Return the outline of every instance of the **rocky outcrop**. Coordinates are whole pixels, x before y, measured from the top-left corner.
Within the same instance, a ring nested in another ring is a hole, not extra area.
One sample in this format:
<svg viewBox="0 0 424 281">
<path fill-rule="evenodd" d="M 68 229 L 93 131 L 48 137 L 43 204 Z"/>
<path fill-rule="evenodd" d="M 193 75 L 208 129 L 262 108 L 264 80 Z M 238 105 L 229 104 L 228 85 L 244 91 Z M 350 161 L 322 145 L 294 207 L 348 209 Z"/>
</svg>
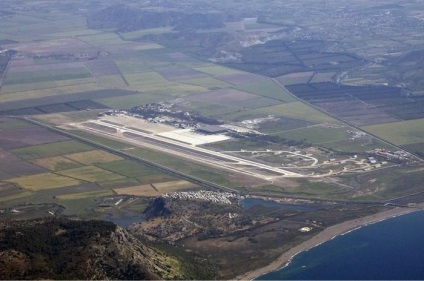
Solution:
<svg viewBox="0 0 424 281">
<path fill-rule="evenodd" d="M 98 279 L 106 280 L 115 279 L 160 279 L 184 277 L 179 274 L 178 269 L 172 270 L 170 264 L 178 264 L 178 262 L 156 250 L 143 244 L 123 229 L 111 223 L 102 221 L 79 221 L 64 219 L 39 219 L 27 221 L 6 221 L 0 222 L 0 279 Z"/>
</svg>

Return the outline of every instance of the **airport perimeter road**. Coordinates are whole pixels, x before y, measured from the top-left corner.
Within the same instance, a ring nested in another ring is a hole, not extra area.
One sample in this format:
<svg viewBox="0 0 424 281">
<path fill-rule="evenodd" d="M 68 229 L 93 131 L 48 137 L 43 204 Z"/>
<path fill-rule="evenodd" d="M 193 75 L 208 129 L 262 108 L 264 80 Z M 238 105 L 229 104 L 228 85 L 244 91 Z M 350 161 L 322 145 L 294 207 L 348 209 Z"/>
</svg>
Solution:
<svg viewBox="0 0 424 281">
<path fill-rule="evenodd" d="M 273 176 L 268 176 L 243 169 L 239 167 L 242 166 L 249 167 L 269 172 L 277 176 L 294 177 L 303 177 L 303 175 L 279 168 L 263 164 L 233 156 L 195 146 L 159 136 L 127 128 L 121 126 L 100 121 L 101 120 L 94 120 L 89 123 L 94 123 L 106 128 L 114 129 L 117 131 L 115 134 L 90 127 L 80 123 L 69 124 L 69 125 L 82 129 L 90 131 L 96 131 L 105 134 L 118 136 L 122 139 L 128 140 L 128 134 L 132 134 L 130 138 L 139 137 L 138 141 L 141 146 L 156 146 L 156 149 L 164 150 L 165 148 L 169 152 L 183 156 L 182 154 L 186 154 L 190 156 L 190 159 L 197 158 L 196 160 L 224 168 L 237 171 L 264 179 L 268 179 Z"/>
</svg>

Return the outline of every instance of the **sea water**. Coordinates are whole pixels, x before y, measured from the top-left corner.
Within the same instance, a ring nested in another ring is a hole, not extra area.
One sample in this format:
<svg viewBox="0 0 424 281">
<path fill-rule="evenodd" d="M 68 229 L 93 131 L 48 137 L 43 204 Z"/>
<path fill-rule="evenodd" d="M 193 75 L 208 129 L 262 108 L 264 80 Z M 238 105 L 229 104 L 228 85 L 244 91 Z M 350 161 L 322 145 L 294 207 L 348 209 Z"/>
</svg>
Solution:
<svg viewBox="0 0 424 281">
<path fill-rule="evenodd" d="M 277 271 L 260 276 L 256 280 L 308 280 L 319 279 L 334 280 L 338 279 L 345 280 L 369 280 L 373 279 L 400 280 L 424 280 L 424 212 L 420 211 L 390 219 L 363 227 L 359 229 L 337 237 L 312 249 L 301 253 L 293 258 L 289 265 Z"/>
</svg>

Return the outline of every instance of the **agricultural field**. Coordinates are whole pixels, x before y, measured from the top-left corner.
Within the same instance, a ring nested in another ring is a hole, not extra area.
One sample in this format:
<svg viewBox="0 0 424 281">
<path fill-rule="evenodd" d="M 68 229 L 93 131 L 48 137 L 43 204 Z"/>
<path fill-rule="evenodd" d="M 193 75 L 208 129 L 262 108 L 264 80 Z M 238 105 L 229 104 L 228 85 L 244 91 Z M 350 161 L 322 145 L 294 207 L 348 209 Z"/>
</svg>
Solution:
<svg viewBox="0 0 424 281">
<path fill-rule="evenodd" d="M 59 175 L 51 173 L 47 173 L 45 174 L 39 174 L 31 176 L 9 179 L 8 182 L 14 183 L 27 190 L 32 191 L 39 191 L 47 189 L 59 188 L 69 186 L 79 185 L 81 182 L 74 178 Z"/>
<path fill-rule="evenodd" d="M 384 86 L 343 86 L 332 83 L 311 83 L 309 84 L 302 84 L 288 85 L 287 89 L 300 98 L 356 126 L 364 126 L 396 122 L 403 120 L 410 120 L 422 118 L 424 115 L 424 102 L 419 97 L 414 99 L 409 98 L 403 94 L 399 88 Z"/>
<path fill-rule="evenodd" d="M 13 85 L 19 84 L 20 85 L 28 84 L 36 82 L 45 82 L 65 80 L 79 79 L 90 78 L 91 76 L 90 72 L 85 68 L 71 68 L 69 69 L 65 69 L 57 70 L 59 69 L 49 70 L 36 70 L 32 72 L 13 73 L 13 75 L 8 75 L 6 79 L 2 82 L 4 86 Z"/>
<path fill-rule="evenodd" d="M 346 128 L 328 128 L 317 126 L 313 126 L 309 127 L 303 128 L 279 132 L 278 133 L 273 134 L 287 139 L 300 140 L 306 140 L 313 144 L 321 144 L 327 142 L 331 142 L 335 141 L 346 140 L 348 136 Z"/>
<path fill-rule="evenodd" d="M 421 143 L 424 137 L 424 119 L 418 119 L 416 120 L 411 120 L 399 122 L 382 124 L 370 126 L 363 127 L 364 130 L 397 145 L 408 145 L 417 143 Z"/>
<path fill-rule="evenodd" d="M 250 82 L 246 84 L 240 85 L 236 87 L 237 89 L 257 94 L 261 96 L 270 98 L 278 100 L 284 102 L 291 102 L 297 100 L 291 96 L 285 89 L 270 79 L 267 79 L 262 81 L 256 82 Z"/>
<path fill-rule="evenodd" d="M 225 105 L 233 103 L 237 103 L 241 101 L 244 101 L 255 98 L 258 98 L 259 96 L 249 93 L 233 89 L 222 89 L 189 96 L 185 98 L 189 100 L 206 103 L 222 105 Z"/>
<path fill-rule="evenodd" d="M 183 80 L 181 82 L 194 85 L 205 87 L 211 90 L 218 88 L 226 88 L 231 87 L 231 84 L 221 81 L 212 77 L 206 77 L 202 78 L 197 78 L 193 79 Z"/>
<path fill-rule="evenodd" d="M 33 160 L 30 162 L 32 163 L 42 167 L 50 170 L 53 171 L 63 170 L 75 168 L 82 167 L 83 165 L 62 156 L 58 156 L 54 157 L 41 158 Z"/>
<path fill-rule="evenodd" d="M 122 37 L 126 40 L 133 40 L 141 38 L 146 35 L 153 34 L 160 34 L 172 32 L 172 28 L 166 27 L 162 28 L 157 28 L 145 29 L 136 31 L 128 32 L 124 32 L 120 33 Z"/>
<path fill-rule="evenodd" d="M 98 182 L 103 181 L 116 180 L 125 178 L 124 176 L 93 166 L 84 166 L 84 167 L 65 170 L 58 171 L 57 173 L 65 176 L 82 180 L 89 182 Z"/>
<path fill-rule="evenodd" d="M 204 66 L 199 67 L 195 67 L 194 69 L 201 72 L 214 76 L 222 75 L 226 75 L 239 74 L 243 72 L 234 69 L 222 66 L 216 65 L 205 64 Z"/>
<path fill-rule="evenodd" d="M 169 193 L 180 191 L 194 190 L 198 187 L 194 184 L 183 180 L 181 181 L 174 181 L 159 183 L 154 183 L 147 185 L 136 186 L 117 189 L 113 190 L 119 195 L 124 195 L 143 196 L 154 197 Z"/>
<path fill-rule="evenodd" d="M 89 146 L 78 142 L 73 140 L 69 140 L 63 141 L 52 142 L 48 144 L 43 144 L 25 147 L 11 150 L 12 153 L 26 160 L 33 160 L 39 158 L 43 158 L 78 152 L 91 150 L 92 148 Z M 62 136 L 57 137 L 61 138 Z"/>
<path fill-rule="evenodd" d="M 302 102 L 297 101 L 295 102 L 287 103 L 266 108 L 260 111 L 278 116 L 282 116 L 306 120 L 314 122 L 324 123 L 327 122 L 338 123 L 338 121 L 327 115 L 302 103 Z"/>
<path fill-rule="evenodd" d="M 94 150 L 90 151 L 71 154 L 64 155 L 64 158 L 66 158 L 79 163 L 86 165 L 90 165 L 98 163 L 106 163 L 123 160 L 123 158 L 110 153 L 106 152 L 102 150 Z"/>
<path fill-rule="evenodd" d="M 310 71 L 306 72 L 297 72 L 284 75 L 275 78 L 275 79 L 284 85 L 299 84 L 307 83 L 311 80 L 314 75 L 314 72 Z"/>
<path fill-rule="evenodd" d="M 331 42 L 313 37 L 302 38 L 304 30 L 317 31 L 328 23 L 327 19 L 316 24 L 312 18 L 307 20 L 303 28 L 297 29 L 299 21 L 277 12 L 284 9 L 277 8 L 270 17 L 234 19 L 215 29 L 187 30 L 165 26 L 137 29 L 136 22 L 130 27 L 111 21 L 106 25 L 97 26 L 86 17 L 94 9 L 101 9 L 115 3 L 111 1 L 97 1 L 96 5 L 79 1 L 66 4 L 66 8 L 52 10 L 53 3 L 28 1 L 28 7 L 2 19 L 0 34 L 0 49 L 16 50 L 19 54 L 1 63 L 4 70 L 0 79 L 0 115 L 33 115 L 53 126 L 93 119 L 103 111 L 164 102 L 173 104 L 173 109 L 198 114 L 223 124 L 267 134 L 261 141 L 247 138 L 237 138 L 201 146 L 221 150 L 309 149 L 309 145 L 321 147 L 325 151 L 363 154 L 379 147 L 393 151 L 393 147 L 366 134 L 356 138 L 349 131 L 357 131 L 326 113 L 411 151 L 424 153 L 421 121 L 424 116 L 424 95 L 400 90 L 397 83 L 380 78 L 386 67 L 378 63 L 379 55 L 397 49 L 397 42 L 422 43 L 418 35 L 404 35 L 397 40 L 372 39 L 366 50 L 362 49 L 363 41 L 350 45 L 337 39 L 340 34 L 336 32 Z M 63 204 L 69 212 L 84 212 L 85 208 L 96 206 L 96 199 L 111 196 L 156 196 L 170 191 L 200 188 L 155 168 L 17 119 L 0 118 L 0 200 L 11 205 L 31 201 Z M 214 168 L 161 152 L 142 148 L 74 129 L 71 132 L 130 154 L 199 178 L 241 190 L 243 185 L 252 192 L 275 195 L 294 194 L 301 196 L 324 195 L 341 191 L 336 185 L 280 179 L 272 184 L 264 180 Z M 421 63 L 412 54 L 405 64 L 405 76 L 414 77 L 407 69 L 409 65 Z M 254 159 L 266 162 L 282 157 L 274 155 Z M 395 53 L 384 59 L 395 65 L 397 57 Z M 133 7 L 154 5 L 148 1 L 144 4 L 132 3 Z M 225 8 L 240 4 L 229 0 Z M 241 14 L 251 14 L 257 11 L 241 10 Z M 358 86 L 342 85 L 341 80 Z M 143 126 L 151 128 L 154 124 L 145 122 Z M 397 78 L 392 69 L 388 76 Z M 138 127 L 128 122 L 128 128 Z M 291 164 L 288 157 L 283 164 Z"/>
<path fill-rule="evenodd" d="M 122 188 L 154 184 L 160 192 L 168 192 L 174 190 L 185 190 L 197 187 L 192 184 L 158 170 L 114 154 L 68 138 L 19 119 L 1 118 L 0 127 L 0 200 L 3 206 L 17 206 L 26 202 L 39 203 L 55 203 L 65 207 L 65 213 L 69 215 L 87 213 L 88 208 L 95 209 L 99 201 L 95 199 L 117 195 L 114 191 Z M 150 194 L 145 194 L 142 196 L 157 196 L 154 189 Z M 24 138 L 30 135 L 34 138 Z"/>
</svg>

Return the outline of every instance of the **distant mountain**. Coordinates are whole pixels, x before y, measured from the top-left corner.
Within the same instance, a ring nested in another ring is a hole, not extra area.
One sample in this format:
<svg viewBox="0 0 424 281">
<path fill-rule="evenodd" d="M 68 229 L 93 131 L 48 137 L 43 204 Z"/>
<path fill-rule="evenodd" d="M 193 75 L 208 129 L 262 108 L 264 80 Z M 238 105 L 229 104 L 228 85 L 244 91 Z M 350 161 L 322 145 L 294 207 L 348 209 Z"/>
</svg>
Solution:
<svg viewBox="0 0 424 281">
<path fill-rule="evenodd" d="M 187 13 L 175 11 L 164 11 L 144 10 L 132 8 L 122 4 L 117 4 L 104 9 L 99 12 L 89 15 L 87 18 L 88 27 L 93 29 L 114 28 L 121 32 L 126 32 L 144 29 L 163 27 L 172 27 L 177 30 L 192 29 L 207 29 L 224 27 L 225 15 L 221 13 Z"/>
<path fill-rule="evenodd" d="M 129 279 L 185 279 L 185 275 L 179 271 L 178 261 L 160 251 L 154 249 L 143 244 L 123 229 L 110 222 L 98 221 L 80 221 L 64 219 L 38 219 L 26 221 L 0 221 L 0 279 L 110 279 L 118 279 L 122 280 Z"/>
</svg>

